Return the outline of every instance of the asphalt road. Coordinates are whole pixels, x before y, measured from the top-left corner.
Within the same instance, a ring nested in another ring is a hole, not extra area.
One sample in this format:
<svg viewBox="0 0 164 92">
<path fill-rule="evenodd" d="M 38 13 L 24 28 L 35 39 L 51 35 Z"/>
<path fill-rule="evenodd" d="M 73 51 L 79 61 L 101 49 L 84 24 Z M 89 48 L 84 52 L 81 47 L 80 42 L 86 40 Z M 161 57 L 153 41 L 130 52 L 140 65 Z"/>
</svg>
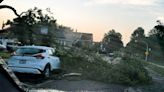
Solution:
<svg viewBox="0 0 164 92">
<path fill-rule="evenodd" d="M 53 78 L 47 79 L 45 79 L 39 76 L 31 75 L 21 74 L 17 74 L 18 78 L 23 82 L 29 85 L 31 85 L 31 88 L 34 89 L 53 89 L 63 91 L 68 91 L 75 92 L 80 91 L 84 92 L 85 90 L 85 92 L 89 91 L 100 92 L 124 92 L 125 87 L 118 85 L 112 84 L 108 84 L 100 82 L 88 80 L 82 79 L 77 77 L 73 77 L 59 78 L 61 79 L 57 78 L 56 79 L 53 75 Z"/>
<path fill-rule="evenodd" d="M 61 80 L 50 80 L 46 82 L 39 84 L 36 85 L 37 88 L 53 89 L 64 91 L 72 91 L 70 92 L 74 91 L 73 92 L 81 91 L 85 92 L 84 91 L 88 92 L 86 91 L 90 91 L 94 92 L 92 91 L 96 92 L 94 91 L 101 92 L 124 92 L 124 87 L 117 85 L 111 84 L 107 84 L 99 82 L 88 80 L 77 80 L 75 81 L 71 80 L 63 79 Z"/>
</svg>

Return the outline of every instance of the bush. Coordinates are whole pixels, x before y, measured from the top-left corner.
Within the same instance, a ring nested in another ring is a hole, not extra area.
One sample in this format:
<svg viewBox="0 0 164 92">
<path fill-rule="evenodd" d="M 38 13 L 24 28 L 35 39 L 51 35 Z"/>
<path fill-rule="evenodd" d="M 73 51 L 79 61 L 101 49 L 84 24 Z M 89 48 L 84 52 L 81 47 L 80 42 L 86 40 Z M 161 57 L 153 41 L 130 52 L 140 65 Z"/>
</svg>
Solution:
<svg viewBox="0 0 164 92">
<path fill-rule="evenodd" d="M 132 58 L 126 56 L 122 57 L 122 61 L 118 64 L 114 65 L 111 70 L 111 74 L 110 76 L 111 82 L 130 85 L 142 84 L 146 84 L 151 82 L 151 78 L 148 74 L 147 70 L 145 69 L 143 64 L 142 61 L 138 60 L 139 59 Z"/>
</svg>

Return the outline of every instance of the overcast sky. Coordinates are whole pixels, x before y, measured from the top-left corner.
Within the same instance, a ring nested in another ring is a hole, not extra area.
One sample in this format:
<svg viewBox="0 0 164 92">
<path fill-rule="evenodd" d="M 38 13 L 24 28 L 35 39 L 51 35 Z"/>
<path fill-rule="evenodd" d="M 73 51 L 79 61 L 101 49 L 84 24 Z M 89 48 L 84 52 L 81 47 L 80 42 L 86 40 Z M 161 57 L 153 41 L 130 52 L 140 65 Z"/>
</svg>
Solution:
<svg viewBox="0 0 164 92">
<path fill-rule="evenodd" d="M 126 43 L 129 41 L 131 33 L 138 27 L 142 27 L 145 29 L 146 33 L 156 25 L 156 20 L 159 19 L 164 20 L 164 0 L 3 0 L 5 1 L 4 2 L 0 4 L 5 4 L 10 5 L 14 7 L 18 10 L 18 13 L 25 11 L 30 8 L 37 7 L 43 9 L 50 8 L 53 13 L 53 17 L 57 19 L 57 23 L 60 24 L 71 27 L 74 29 L 76 29 L 80 32 L 86 32 L 93 33 L 94 35 L 94 39 L 95 41 L 99 41 L 103 38 L 104 34 L 105 33 L 109 31 L 110 29 L 114 29 L 122 34 L 124 43 Z M 15 17 L 15 16 L 10 10 L 4 9 L 6 10 L 0 10 L 0 26 L 2 23 L 2 21 L 6 21 L 7 19 L 11 19 Z"/>
</svg>

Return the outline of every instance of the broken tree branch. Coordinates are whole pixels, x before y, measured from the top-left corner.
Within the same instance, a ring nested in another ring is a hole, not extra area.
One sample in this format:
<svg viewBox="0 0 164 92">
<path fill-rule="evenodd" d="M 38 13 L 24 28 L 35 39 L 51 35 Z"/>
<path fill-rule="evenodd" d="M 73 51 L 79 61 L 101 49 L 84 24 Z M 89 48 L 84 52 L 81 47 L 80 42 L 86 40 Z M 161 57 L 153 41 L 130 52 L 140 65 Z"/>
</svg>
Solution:
<svg viewBox="0 0 164 92">
<path fill-rule="evenodd" d="M 10 6 L 6 5 L 0 5 L 0 9 L 5 9 L 3 8 L 11 9 L 14 13 L 16 16 L 20 17 L 20 16 L 14 8 Z"/>
</svg>

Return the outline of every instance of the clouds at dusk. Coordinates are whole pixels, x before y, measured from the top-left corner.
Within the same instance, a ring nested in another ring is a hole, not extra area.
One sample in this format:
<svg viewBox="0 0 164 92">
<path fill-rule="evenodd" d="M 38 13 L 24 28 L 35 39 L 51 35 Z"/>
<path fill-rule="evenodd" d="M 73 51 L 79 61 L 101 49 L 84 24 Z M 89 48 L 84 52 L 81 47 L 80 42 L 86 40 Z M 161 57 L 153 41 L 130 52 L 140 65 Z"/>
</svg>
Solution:
<svg viewBox="0 0 164 92">
<path fill-rule="evenodd" d="M 86 2 L 86 5 L 90 5 L 99 4 L 115 4 L 128 5 L 138 5 L 147 6 L 159 4 L 158 3 L 159 0 L 88 0 L 88 2 Z"/>
<path fill-rule="evenodd" d="M 93 33 L 95 42 L 96 41 L 101 41 L 105 33 L 107 33 L 110 29 L 114 29 L 122 34 L 124 43 L 126 43 L 129 41 L 131 33 L 138 27 L 142 27 L 145 29 L 145 33 L 148 33 L 156 24 L 156 20 L 162 20 L 164 23 L 164 0 L 5 0 L 2 4 L 10 5 L 14 7 L 18 10 L 18 14 L 24 11 L 26 11 L 31 8 L 37 7 L 43 9 L 50 8 L 53 13 L 54 18 L 57 19 L 57 22 L 66 26 L 73 27 L 71 28 L 76 29 L 80 32 L 86 32 Z M 15 17 L 12 13 L 11 11 L 7 10 L 2 11 L 1 9 L 0 16 L 0 24 L 1 26 L 2 22 Z"/>
</svg>

